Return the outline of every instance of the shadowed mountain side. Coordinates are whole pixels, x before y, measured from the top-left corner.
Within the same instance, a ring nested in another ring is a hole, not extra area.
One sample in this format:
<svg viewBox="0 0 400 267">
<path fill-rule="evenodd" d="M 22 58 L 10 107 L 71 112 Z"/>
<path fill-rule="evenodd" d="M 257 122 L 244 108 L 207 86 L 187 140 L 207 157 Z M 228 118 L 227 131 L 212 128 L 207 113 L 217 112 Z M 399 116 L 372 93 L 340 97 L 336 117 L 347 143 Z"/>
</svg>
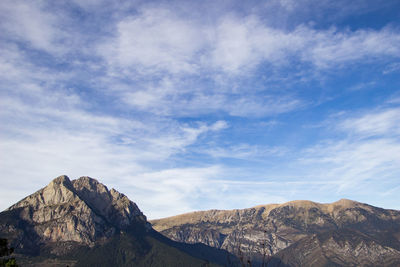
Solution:
<svg viewBox="0 0 400 267">
<path fill-rule="evenodd" d="M 65 257 L 78 259 L 75 266 L 144 266 L 174 266 L 178 267 L 183 266 L 237 266 L 237 264 L 233 265 L 229 264 L 228 258 L 235 262 L 235 256 L 231 255 L 226 251 L 216 249 L 201 244 L 195 245 L 180 243 L 171 240 L 152 230 L 150 233 L 144 235 L 128 232 L 117 235 L 111 238 L 108 242 L 97 245 L 92 248 L 80 248 Z"/>
<path fill-rule="evenodd" d="M 177 242 L 165 237 L 165 236 L 153 230 L 151 233 L 151 237 L 158 241 L 185 252 L 190 255 L 196 258 L 203 259 L 209 262 L 218 264 L 226 266 L 238 266 L 239 262 L 236 256 L 223 249 L 219 249 L 209 246 L 205 245 L 201 243 L 191 244 L 181 242 Z"/>
<path fill-rule="evenodd" d="M 128 230 L 114 235 L 104 242 L 100 242 L 91 247 L 75 243 L 70 244 L 69 250 L 67 254 L 59 255 L 55 255 L 51 252 L 56 244 L 48 244 L 40 248 L 40 254 L 35 257 L 28 257 L 25 255 L 18 255 L 17 260 L 23 266 L 77 266 L 97 266 L 101 267 L 116 266 L 172 266 L 176 267 L 185 266 L 227 266 L 227 251 L 219 251 L 213 248 L 206 249 L 205 245 L 199 251 L 197 246 L 177 243 L 166 238 L 159 238 L 157 233 L 152 233 L 148 234 L 144 232 L 132 232 Z M 210 250 L 214 254 L 209 257 Z M 235 257 L 231 256 L 232 260 Z"/>
</svg>

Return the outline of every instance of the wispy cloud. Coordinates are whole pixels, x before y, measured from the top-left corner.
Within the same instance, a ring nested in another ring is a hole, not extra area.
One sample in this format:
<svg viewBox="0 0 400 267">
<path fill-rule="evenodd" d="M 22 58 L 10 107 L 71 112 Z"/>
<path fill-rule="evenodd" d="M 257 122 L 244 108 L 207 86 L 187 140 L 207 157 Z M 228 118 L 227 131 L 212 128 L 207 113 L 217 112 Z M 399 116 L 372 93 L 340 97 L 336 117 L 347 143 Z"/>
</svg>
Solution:
<svg viewBox="0 0 400 267">
<path fill-rule="evenodd" d="M 132 69 L 140 73 L 144 71 L 166 71 L 170 73 L 189 73 L 195 71 L 205 71 L 210 69 L 236 74 L 251 69 L 264 62 L 272 64 L 284 65 L 292 62 L 291 56 L 305 63 L 311 63 L 317 68 L 330 68 L 339 64 L 361 60 L 369 60 L 384 56 L 398 56 L 400 49 L 399 45 L 400 35 L 396 29 L 388 27 L 379 30 L 339 30 L 335 28 L 324 30 L 318 30 L 306 25 L 301 25 L 289 31 L 267 26 L 256 16 L 238 17 L 234 15 L 225 15 L 214 24 L 203 24 L 198 21 L 183 17 L 178 17 L 167 9 L 149 9 L 143 8 L 136 16 L 123 19 L 118 23 L 116 34 L 105 44 L 101 44 L 99 50 L 105 57 L 113 68 L 123 70 Z"/>
<path fill-rule="evenodd" d="M 386 74 L 395 73 L 399 71 L 400 71 L 400 64 L 399 62 L 395 62 L 390 64 L 384 69 L 382 73 L 386 75 Z"/>
<path fill-rule="evenodd" d="M 393 29 L 389 28 L 385 28 L 379 31 L 369 30 L 362 30 L 341 32 L 334 29 L 322 32 L 306 29 L 300 29 L 299 33 L 303 33 L 306 37 L 307 43 L 311 44 L 311 49 L 306 49 L 302 52 L 303 60 L 310 61 L 318 67 L 332 67 L 332 64 L 340 64 L 357 60 L 376 60 L 376 57 L 387 56 L 397 56 L 400 50 L 400 46 L 398 44 L 400 40 L 400 34 Z"/>
<path fill-rule="evenodd" d="M 194 72 L 197 64 L 194 57 L 204 46 L 203 34 L 199 28 L 188 20 L 184 20 L 175 16 L 173 13 L 165 9 L 156 9 L 153 8 L 141 10 L 138 16 L 126 18 L 118 23 L 116 27 L 116 38 L 113 38 L 105 44 L 101 44 L 99 50 L 115 70 L 133 69 L 138 72 L 152 72 L 163 70 L 167 70 L 172 73 L 183 72 Z"/>
<path fill-rule="evenodd" d="M 6 38 L 10 41 L 14 41 L 21 42 L 35 49 L 39 49 L 54 54 L 60 53 L 64 49 L 60 46 L 61 42 L 66 40 L 66 34 L 59 27 L 57 16 L 51 12 L 44 11 L 44 2 L 40 1 L 34 3 L 30 3 L 22 1 L 9 1 L 7 0 L 0 3 L 0 10 L 2 14 L 2 19 L 0 23 L 0 27 L 3 33 L 1 38 Z"/>
<path fill-rule="evenodd" d="M 359 117 L 346 119 L 340 123 L 339 128 L 346 131 L 360 135 L 364 137 L 382 136 L 387 137 L 394 137 L 400 135 L 400 108 L 388 108 L 390 109 L 378 110 L 375 112 L 371 112 Z"/>
<path fill-rule="evenodd" d="M 274 96 L 267 93 L 263 96 L 255 94 L 236 93 L 202 92 L 202 90 L 192 90 L 186 91 L 179 82 L 177 83 L 162 83 L 158 88 L 151 87 L 144 90 L 129 90 L 121 93 L 121 97 L 124 102 L 133 108 L 159 115 L 172 115 L 180 117 L 189 116 L 194 116 L 210 114 L 217 112 L 223 112 L 231 116 L 248 117 L 259 117 L 284 113 L 300 108 L 305 105 L 301 100 L 295 97 L 286 95 L 284 96 Z"/>
<path fill-rule="evenodd" d="M 261 76 L 268 80 L 282 80 L 277 73 L 288 72 L 297 82 L 322 78 L 314 73 L 333 70 L 337 71 L 350 65 L 370 62 L 383 61 L 389 58 L 396 58 L 400 53 L 400 34 L 395 28 L 387 27 L 377 30 L 368 29 L 352 30 L 332 27 L 328 29 L 317 29 L 307 24 L 301 24 L 290 30 L 269 26 L 257 15 L 240 16 L 234 13 L 226 14 L 205 23 L 197 17 L 188 17 L 163 5 L 141 7 L 135 15 L 124 17 L 115 24 L 115 33 L 96 45 L 98 54 L 104 59 L 103 65 L 106 71 L 104 81 L 108 88 L 112 88 L 128 106 L 134 109 L 163 116 L 199 116 L 222 111 L 231 116 L 249 117 L 259 117 L 285 113 L 304 107 L 306 103 L 297 94 L 278 94 L 268 90 L 271 86 L 268 81 L 263 85 L 243 84 L 243 80 L 247 81 L 252 78 L 247 76 L 261 66 L 267 66 L 269 71 Z M 285 78 L 286 83 L 290 83 L 290 78 Z M 306 78 L 307 75 L 319 77 Z M 299 66 L 294 71 L 293 66 Z"/>
<path fill-rule="evenodd" d="M 205 148 L 202 152 L 211 156 L 215 158 L 230 158 L 247 160 L 258 161 L 263 160 L 265 161 L 272 157 L 277 157 L 284 156 L 289 150 L 285 147 L 271 147 L 256 145 L 252 145 L 245 143 L 237 144 L 229 146 L 218 146 L 213 144 L 209 147 Z"/>
<path fill-rule="evenodd" d="M 310 175 L 321 181 L 338 181 L 336 194 L 357 195 L 361 198 L 378 203 L 390 204 L 379 198 L 380 193 L 386 192 L 387 186 L 396 186 L 400 172 L 400 142 L 398 138 L 399 112 L 398 108 L 386 108 L 372 111 L 367 111 L 362 114 L 352 115 L 348 118 L 337 121 L 337 130 L 345 133 L 347 137 L 337 140 L 333 139 L 325 141 L 311 148 L 307 149 L 305 156 L 302 160 L 304 164 L 310 166 Z M 366 189 L 373 185 L 376 189 L 373 193 Z"/>
</svg>

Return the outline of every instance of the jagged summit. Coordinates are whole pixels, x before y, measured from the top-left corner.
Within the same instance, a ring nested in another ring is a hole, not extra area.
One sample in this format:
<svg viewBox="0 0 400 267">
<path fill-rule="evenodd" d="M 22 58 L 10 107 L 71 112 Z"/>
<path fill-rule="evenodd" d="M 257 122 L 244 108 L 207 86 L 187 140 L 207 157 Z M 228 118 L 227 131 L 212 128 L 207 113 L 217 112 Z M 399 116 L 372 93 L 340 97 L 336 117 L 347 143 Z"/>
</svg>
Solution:
<svg viewBox="0 0 400 267">
<path fill-rule="evenodd" d="M 65 183 L 65 182 L 69 183 L 71 182 L 68 176 L 66 175 L 61 175 L 51 181 L 50 184 L 53 183 Z"/>
<path fill-rule="evenodd" d="M 13 205 L 6 210 L 10 210 L 27 206 L 31 206 L 35 209 L 39 209 L 40 207 L 54 205 L 59 205 L 66 202 L 72 202 L 78 200 L 79 198 L 76 194 L 73 186 L 70 180 L 67 175 L 63 175 L 58 177 L 53 180 L 45 187 L 30 195 Z"/>
<path fill-rule="evenodd" d="M 43 241 L 59 242 L 62 241 L 73 241 L 90 245 L 97 241 L 111 236 L 116 232 L 131 227 L 143 226 L 149 228 L 146 218 L 134 202 L 130 201 L 126 196 L 113 189 L 110 190 L 104 185 L 95 179 L 86 176 L 71 181 L 68 176 L 63 175 L 54 179 L 45 187 L 23 199 L 6 210 L 18 212 L 20 218 L 22 218 L 30 225 L 37 238 Z"/>
<path fill-rule="evenodd" d="M 109 190 L 106 186 L 100 183 L 95 179 L 85 176 L 73 181 L 72 182 L 73 186 L 79 196 L 85 200 L 95 211 L 105 217 L 111 224 L 116 225 L 120 228 L 127 227 L 133 220 L 138 219 L 144 222 L 147 220 L 134 202 L 130 201 L 124 194 L 120 193 L 114 189 Z"/>
</svg>

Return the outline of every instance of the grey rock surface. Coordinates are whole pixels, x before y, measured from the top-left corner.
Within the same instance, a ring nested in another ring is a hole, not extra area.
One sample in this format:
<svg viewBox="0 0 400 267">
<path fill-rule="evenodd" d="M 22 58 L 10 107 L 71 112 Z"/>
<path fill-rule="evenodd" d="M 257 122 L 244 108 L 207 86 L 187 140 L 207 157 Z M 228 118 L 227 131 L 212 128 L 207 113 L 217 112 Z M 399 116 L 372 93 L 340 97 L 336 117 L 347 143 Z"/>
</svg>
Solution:
<svg viewBox="0 0 400 267">
<path fill-rule="evenodd" d="M 93 245 L 96 241 L 110 237 L 116 232 L 124 229 L 135 223 L 146 225 L 147 223 L 146 218 L 139 209 L 136 204 L 131 201 L 124 195 L 113 189 L 110 190 L 105 186 L 94 179 L 89 177 L 82 177 L 72 181 L 65 175 L 57 178 L 52 181 L 45 187 L 30 195 L 12 206 L 6 210 L 10 212 L 14 211 L 18 213 L 19 218 L 30 227 L 38 242 L 76 242 L 88 245 Z"/>
<path fill-rule="evenodd" d="M 195 212 L 157 220 L 151 221 L 153 228 L 170 238 L 177 241 L 189 243 L 202 243 L 219 248 L 225 249 L 238 256 L 260 262 L 264 257 L 268 258 L 301 241 L 331 231 L 339 231 L 346 229 L 358 231 L 376 243 L 362 243 L 347 250 L 345 245 L 335 245 L 334 239 L 328 239 L 316 247 L 309 246 L 314 253 L 319 250 L 324 251 L 324 256 L 331 249 L 331 257 L 335 255 L 341 255 L 347 251 L 348 258 L 358 255 L 367 255 L 369 249 L 371 257 L 377 258 L 389 255 L 393 249 L 395 258 L 400 249 L 400 211 L 382 209 L 354 201 L 344 199 L 328 204 L 322 204 L 309 201 L 294 201 L 282 204 L 263 205 L 247 209 L 237 210 L 214 210 Z M 345 238 L 351 238 L 354 236 L 346 233 Z M 300 264 L 294 266 L 309 266 Z"/>
</svg>

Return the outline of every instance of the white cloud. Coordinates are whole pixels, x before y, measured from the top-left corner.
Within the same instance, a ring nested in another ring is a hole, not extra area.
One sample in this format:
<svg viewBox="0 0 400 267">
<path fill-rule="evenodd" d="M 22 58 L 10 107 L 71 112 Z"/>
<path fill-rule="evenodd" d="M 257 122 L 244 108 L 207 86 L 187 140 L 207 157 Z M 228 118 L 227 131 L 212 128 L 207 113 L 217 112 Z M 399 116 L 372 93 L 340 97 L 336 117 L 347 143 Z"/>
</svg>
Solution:
<svg viewBox="0 0 400 267">
<path fill-rule="evenodd" d="M 341 184 L 337 187 L 338 193 L 345 193 L 354 192 L 356 187 L 362 188 L 366 183 L 375 184 L 387 179 L 392 179 L 400 174 L 399 165 L 400 167 L 400 159 L 398 156 L 400 152 L 400 144 L 397 140 L 381 139 L 382 140 L 364 141 L 342 141 L 328 145 L 321 145 L 309 150 L 308 153 L 307 163 L 313 166 L 314 171 L 311 171 L 314 177 L 317 177 L 322 180 L 337 180 Z"/>
<path fill-rule="evenodd" d="M 399 71 L 400 69 L 400 64 L 399 62 L 395 62 L 390 64 L 384 69 L 382 73 L 385 75 L 389 74 L 394 72 L 395 73 Z"/>
<path fill-rule="evenodd" d="M 209 127 L 212 131 L 218 131 L 228 128 L 228 123 L 226 121 L 220 120 L 219 120 Z"/>
<path fill-rule="evenodd" d="M 115 93 L 120 96 L 121 100 L 131 108 L 142 111 L 151 113 L 162 116 L 175 116 L 179 117 L 192 116 L 199 116 L 219 112 L 223 112 L 232 116 L 247 117 L 257 117 L 268 116 L 288 112 L 304 106 L 304 103 L 299 99 L 293 96 L 285 95 L 270 95 L 268 92 L 261 96 L 257 94 L 256 89 L 252 89 L 248 92 L 241 88 L 236 93 L 234 88 L 222 88 L 216 84 L 209 88 L 196 84 L 191 81 L 188 82 L 177 79 L 164 78 L 160 81 L 149 84 L 146 83 L 139 85 L 145 89 L 138 89 L 127 84 L 124 86 L 114 86 L 112 81 L 109 81 L 110 85 L 118 88 Z"/>
<path fill-rule="evenodd" d="M 400 34 L 391 28 L 385 28 L 379 31 L 370 30 L 344 31 L 339 31 L 334 28 L 330 30 L 322 32 L 305 28 L 299 28 L 298 33 L 302 35 L 306 42 L 306 44 L 312 46 L 301 53 L 304 61 L 310 61 L 318 67 L 324 68 L 333 66 L 333 64 L 338 64 L 352 62 L 360 60 L 375 60 L 379 57 L 384 56 L 392 56 L 397 57 L 400 52 Z"/>
<path fill-rule="evenodd" d="M 225 18 L 216 26 L 215 39 L 215 45 L 212 52 L 212 59 L 214 64 L 225 71 L 231 72 L 235 72 L 245 65 L 254 65 L 254 61 L 259 61 L 260 59 L 256 57 L 257 53 L 253 50 L 257 49 L 256 44 L 252 38 L 259 38 L 263 35 L 257 35 L 260 25 L 258 25 L 257 21 L 252 19 L 241 21 L 236 18 Z"/>
<path fill-rule="evenodd" d="M 398 56 L 400 51 L 400 35 L 395 29 L 387 28 L 378 31 L 372 30 L 340 31 L 334 28 L 326 30 L 317 30 L 305 25 L 300 25 L 290 31 L 270 27 L 266 25 L 256 16 L 239 17 L 232 14 L 223 16 L 220 20 L 212 24 L 202 24 L 201 22 L 178 16 L 166 9 L 143 8 L 137 16 L 123 19 L 118 23 L 116 35 L 105 45 L 100 45 L 100 51 L 113 67 L 117 66 L 121 68 L 136 68 L 136 71 L 166 71 L 170 73 L 186 73 L 196 71 L 202 72 L 211 69 L 220 70 L 227 73 L 239 74 L 243 71 L 253 68 L 263 62 L 280 65 L 289 63 L 293 57 L 312 64 L 318 68 L 329 68 L 339 63 L 345 63 L 362 60 L 375 59 L 382 56 Z"/>
<path fill-rule="evenodd" d="M 387 102 L 387 103 L 394 104 L 400 104 L 400 96 L 397 96 L 395 95 L 391 97 Z"/>
<path fill-rule="evenodd" d="M 340 129 L 349 131 L 366 137 L 373 136 L 391 136 L 400 134 L 400 108 L 390 108 L 392 109 L 381 110 L 365 114 L 362 116 L 354 118 L 350 118 L 343 121 L 339 126 Z"/>
<path fill-rule="evenodd" d="M 229 73 L 240 74 L 240 71 L 252 69 L 262 62 L 281 65 L 287 63 L 288 57 L 293 55 L 292 53 L 297 51 L 303 49 L 304 37 L 296 33 L 287 32 L 264 25 L 258 17 L 252 16 L 241 18 L 233 16 L 229 16 L 223 18 L 215 27 L 215 38 L 212 53 L 212 61 L 213 65 L 220 69 Z"/>
<path fill-rule="evenodd" d="M 210 187 L 210 181 L 222 175 L 222 171 L 221 167 L 216 165 L 207 167 L 197 168 L 180 168 L 168 169 L 152 172 L 141 173 L 133 179 L 126 181 L 126 185 L 128 185 L 134 190 L 131 195 L 137 195 L 143 204 L 141 206 L 143 210 L 148 210 L 148 216 L 153 218 L 160 217 L 164 217 L 173 214 L 181 213 L 193 210 L 195 203 L 201 200 L 208 201 L 210 191 L 216 190 Z"/>
<path fill-rule="evenodd" d="M 229 158 L 242 159 L 256 161 L 264 160 L 264 161 L 268 160 L 272 157 L 277 157 L 285 155 L 288 151 L 288 149 L 284 147 L 271 147 L 259 145 L 252 145 L 245 143 L 240 143 L 242 144 L 237 144 L 229 146 L 218 146 L 213 144 L 212 147 L 208 147 L 202 152 L 216 158 Z"/>
<path fill-rule="evenodd" d="M 203 18 L 185 16 L 165 6 L 138 5 L 138 12 L 133 16 L 124 16 L 118 21 L 109 20 L 115 31 L 111 37 L 94 41 L 83 37 L 87 35 L 74 29 L 66 28 L 71 21 L 61 13 L 51 13 L 45 2 L 7 1 L 0 3 L 0 9 L 3 15 L 0 25 L 5 37 L 12 41 L 25 41 L 35 48 L 44 50 L 55 55 L 67 49 L 89 54 L 96 50 L 107 62 L 110 75 L 129 76 L 133 74 L 153 74 L 159 72 L 166 72 L 171 74 L 206 73 L 213 70 L 236 75 L 245 73 L 262 63 L 285 65 L 295 58 L 307 63 L 311 63 L 318 68 L 331 68 L 339 64 L 371 59 L 387 56 L 397 57 L 399 53 L 400 34 L 395 28 L 386 27 L 380 30 L 339 30 L 334 28 L 326 30 L 318 30 L 306 25 L 298 25 L 290 30 L 268 26 L 259 16 L 251 15 L 240 17 L 233 13 L 220 15 L 220 19 L 207 21 Z M 78 1 L 86 10 L 96 9 L 102 1 Z M 288 11 L 293 10 L 295 4 L 291 1 L 279 1 L 279 5 L 285 7 Z M 87 41 L 78 41 L 77 36 L 80 36 Z M 73 40 L 70 30 L 77 34 Z M 385 73 L 390 72 L 390 67 Z"/>
<path fill-rule="evenodd" d="M 44 11 L 41 0 L 37 2 L 23 1 L 10 1 L 6 0 L 0 2 L 0 10 L 2 17 L 0 24 L 3 33 L 3 37 L 7 36 L 13 40 L 28 42 L 33 48 L 44 50 L 51 53 L 59 53 L 64 49 L 60 47 L 59 41 L 66 35 L 58 27 L 57 23 L 58 23 L 57 17 L 52 13 Z"/>
<path fill-rule="evenodd" d="M 241 17 L 232 13 L 221 15 L 219 19 L 205 22 L 195 16 L 189 17 L 165 7 L 153 7 L 142 6 L 134 16 L 123 17 L 115 26 L 115 32 L 97 46 L 98 53 L 103 57 L 107 72 L 104 79 L 106 86 L 118 94 L 123 102 L 133 109 L 161 116 L 199 116 L 216 112 L 223 112 L 232 116 L 249 117 L 259 117 L 285 113 L 302 107 L 306 104 L 296 95 L 261 93 L 255 86 L 241 85 L 240 80 L 261 64 L 266 64 L 273 69 L 264 75 L 275 76 L 274 70 L 290 68 L 295 61 L 297 65 L 304 64 L 306 69 L 315 68 L 310 72 L 335 68 L 337 70 L 349 64 L 379 60 L 386 57 L 397 57 L 400 53 L 400 34 L 396 29 L 388 27 L 378 30 L 340 30 L 335 28 L 319 30 L 307 25 L 298 25 L 290 30 L 268 26 L 260 17 L 253 15 Z M 284 6 L 291 3 L 283 1 Z"/>
<path fill-rule="evenodd" d="M 347 137 L 337 140 L 333 139 L 322 142 L 315 146 L 307 150 L 302 162 L 311 167 L 309 175 L 323 181 L 336 180 L 340 182 L 337 193 L 355 193 L 356 188 L 362 188 L 367 185 L 376 187 L 375 193 L 379 195 L 378 186 L 387 183 L 391 185 L 396 182 L 400 173 L 400 142 L 398 138 L 399 134 L 399 112 L 398 108 L 391 108 L 391 109 L 368 111 L 361 115 L 351 117 L 347 119 L 336 121 L 337 128 L 336 129 L 346 133 Z"/>
<path fill-rule="evenodd" d="M 297 5 L 296 5 L 298 1 L 290 0 L 279 0 L 280 5 L 286 9 L 286 10 L 290 11 L 294 10 Z"/>
<path fill-rule="evenodd" d="M 131 68 L 136 65 L 136 71 L 155 72 L 161 70 L 167 70 L 172 73 L 187 72 L 191 72 L 195 70 L 198 63 L 194 61 L 194 57 L 204 45 L 204 35 L 201 28 L 199 28 L 190 21 L 179 18 L 171 11 L 164 9 L 142 9 L 138 16 L 126 18 L 120 21 L 116 27 L 116 38 L 107 43 L 100 46 L 100 51 L 112 65 L 118 68 Z"/>
<path fill-rule="evenodd" d="M 303 104 L 300 99 L 292 98 L 288 96 L 266 96 L 262 97 L 258 96 L 245 96 L 238 99 L 230 100 L 225 104 L 223 109 L 231 115 L 235 116 L 250 117 L 259 117 L 277 114 L 284 113 L 300 108 Z"/>
</svg>

